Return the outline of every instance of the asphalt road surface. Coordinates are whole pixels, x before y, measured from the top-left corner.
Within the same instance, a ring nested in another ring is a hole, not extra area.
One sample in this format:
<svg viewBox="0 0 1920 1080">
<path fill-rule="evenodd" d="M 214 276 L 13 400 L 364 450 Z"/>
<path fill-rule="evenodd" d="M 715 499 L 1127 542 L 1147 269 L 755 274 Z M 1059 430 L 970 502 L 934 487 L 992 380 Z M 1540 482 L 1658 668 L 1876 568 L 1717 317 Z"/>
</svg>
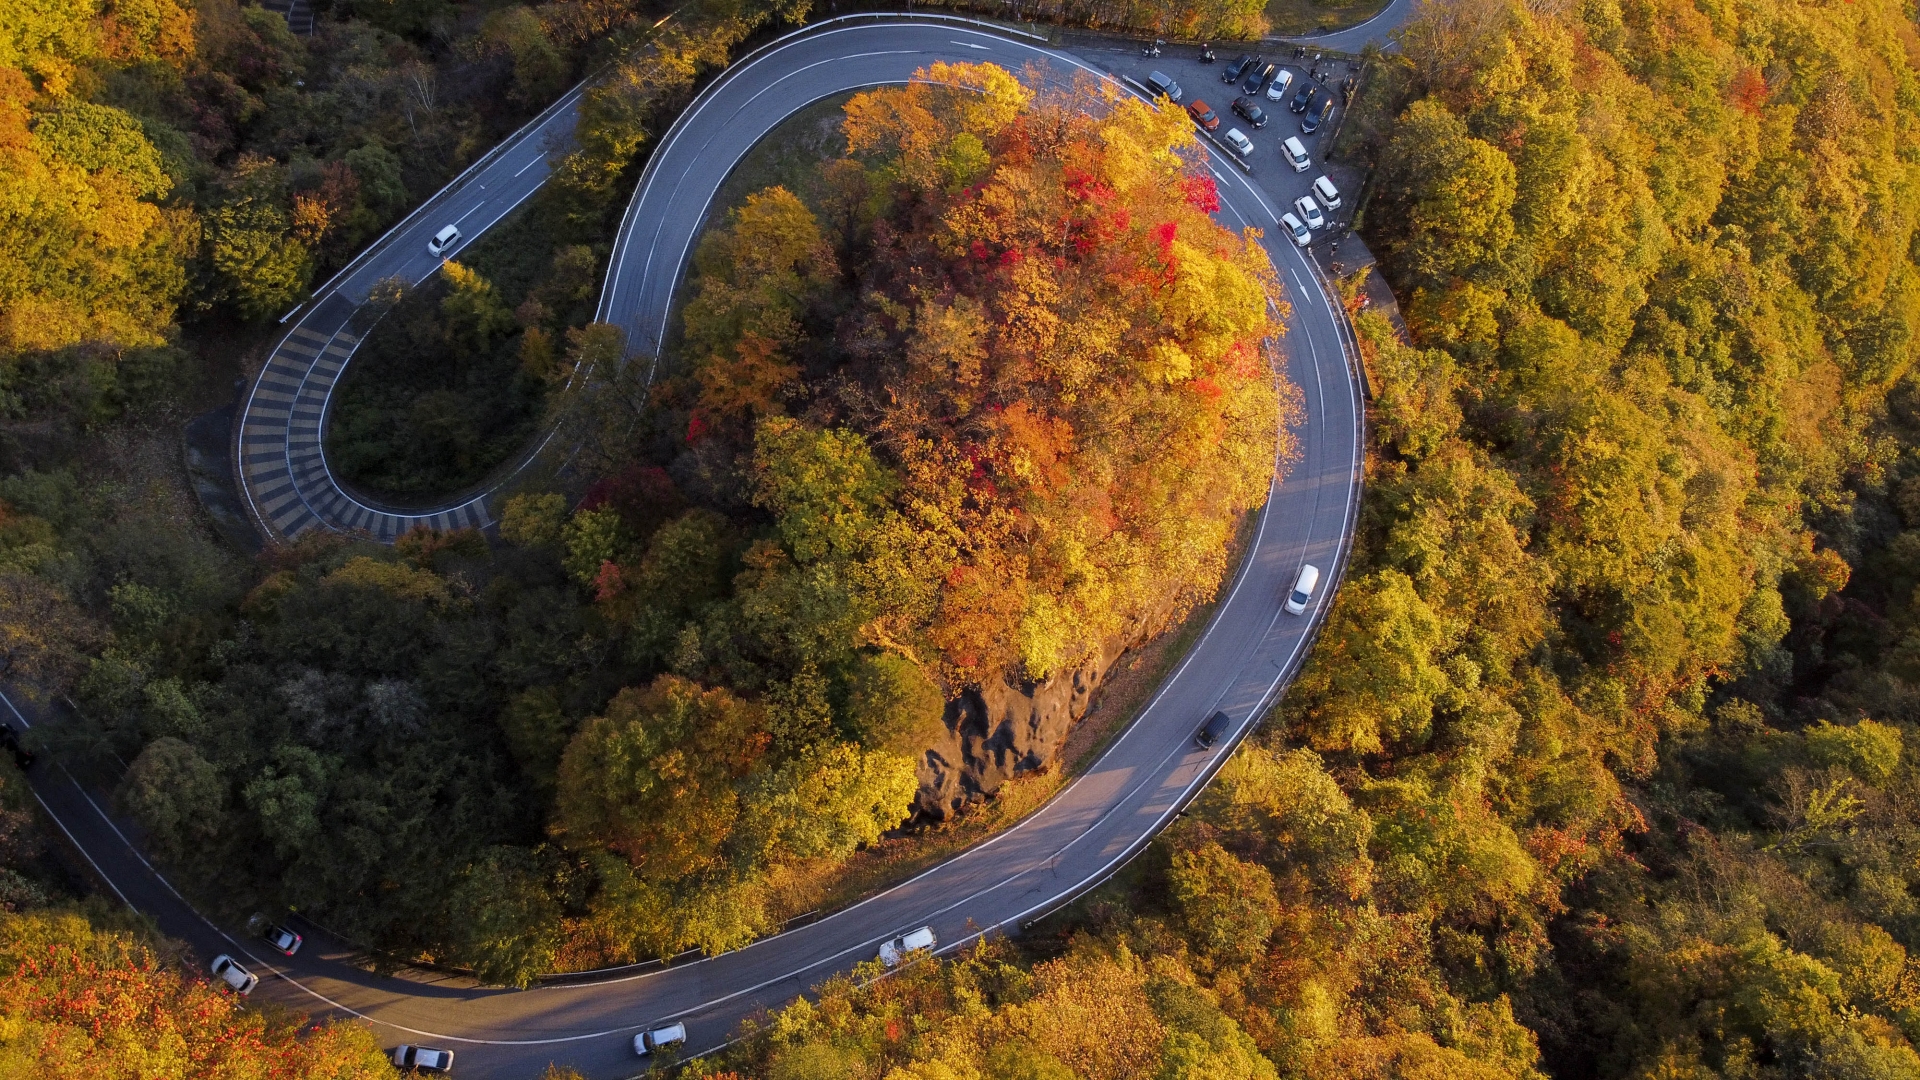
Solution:
<svg viewBox="0 0 1920 1080">
<path fill-rule="evenodd" d="M 333 388 L 353 351 L 370 327 L 374 312 L 365 306 L 370 290 L 385 278 L 416 286 L 534 193 L 548 179 L 548 152 L 571 141 L 581 89 L 576 87 L 400 222 L 328 282 L 288 320 L 290 328 L 257 377 L 241 409 L 236 472 L 245 501 L 257 525 L 271 538 L 290 539 L 312 528 L 365 531 L 388 543 L 418 524 L 443 529 L 488 525 L 487 489 L 472 491 L 436 507 L 413 508 L 388 505 L 347 490 L 330 469 L 320 439 Z M 445 225 L 456 225 L 462 238 L 438 257 L 426 245 Z"/>
<path fill-rule="evenodd" d="M 1260 227 L 1289 295 L 1286 375 L 1301 390 L 1304 418 L 1294 432 L 1300 451 L 1261 515 L 1251 550 L 1205 633 L 1139 717 L 1087 772 L 1021 825 L 850 909 L 722 956 L 590 983 L 515 991 L 364 973 L 344 962 L 350 951 L 318 934 L 291 960 L 200 917 L 142 857 L 102 801 L 49 759 L 31 772 L 36 794 L 114 892 L 207 955 L 231 951 L 263 978 L 257 994 L 299 1009 L 365 1018 L 388 1044 L 420 1042 L 456 1050 L 459 1076 L 529 1078 L 554 1061 L 598 1079 L 638 1073 L 630 1039 L 636 1030 L 676 1019 L 689 1025 L 691 1053 L 716 1048 L 753 1010 L 780 1005 L 831 975 L 874 956 L 882 939 L 931 924 L 944 952 L 985 933 L 1011 932 L 1101 880 L 1141 849 L 1204 784 L 1295 673 L 1346 563 L 1362 468 L 1362 408 L 1347 327 L 1331 307 L 1312 263 L 1274 230 L 1276 202 L 1241 170 L 1215 159 L 1225 225 Z M 848 89 L 906 82 L 915 70 L 934 61 L 990 61 L 1059 79 L 1092 69 L 1077 57 L 957 19 L 861 17 L 822 23 L 759 49 L 701 94 L 656 150 L 622 226 L 601 309 L 639 348 L 660 339 L 693 236 L 723 178 L 754 141 L 802 106 Z M 313 464 L 325 383 L 337 374 L 355 301 L 380 277 L 431 273 L 425 240 L 446 223 L 495 221 L 525 197 L 544 168 L 545 141 L 571 126 L 570 100 L 565 100 L 407 221 L 321 292 L 276 355 L 306 358 L 267 368 L 250 401 L 241 463 L 257 510 L 280 535 L 358 522 L 383 536 L 418 518 L 328 499 L 323 466 Z M 1284 614 L 1280 600 L 1304 561 L 1327 572 L 1305 617 Z M 1233 734 L 1211 752 L 1193 746 L 1194 730 L 1216 709 L 1230 714 Z M 478 523 L 486 513 L 476 500 L 431 516 L 434 524 Z M 1255 171 L 1280 174 L 1278 162 L 1262 162 Z"/>
</svg>

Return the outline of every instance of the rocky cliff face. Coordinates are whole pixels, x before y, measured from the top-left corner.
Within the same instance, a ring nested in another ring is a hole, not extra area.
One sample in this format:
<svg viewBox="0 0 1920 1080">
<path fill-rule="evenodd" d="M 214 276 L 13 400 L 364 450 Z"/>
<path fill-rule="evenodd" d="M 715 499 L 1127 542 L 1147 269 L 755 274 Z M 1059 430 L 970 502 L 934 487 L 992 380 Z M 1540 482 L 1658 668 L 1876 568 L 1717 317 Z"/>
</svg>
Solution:
<svg viewBox="0 0 1920 1080">
<path fill-rule="evenodd" d="M 1173 605 L 1170 600 L 1131 632 L 1109 642 L 1083 664 L 1035 683 L 1002 678 L 964 691 L 946 704 L 944 738 L 921 754 L 918 772 L 920 785 L 913 807 L 916 819 L 944 821 L 972 804 L 984 801 L 1008 779 L 1053 764 L 1074 725 L 1086 714 L 1104 677 L 1126 651 L 1151 639 L 1167 627 Z"/>
</svg>

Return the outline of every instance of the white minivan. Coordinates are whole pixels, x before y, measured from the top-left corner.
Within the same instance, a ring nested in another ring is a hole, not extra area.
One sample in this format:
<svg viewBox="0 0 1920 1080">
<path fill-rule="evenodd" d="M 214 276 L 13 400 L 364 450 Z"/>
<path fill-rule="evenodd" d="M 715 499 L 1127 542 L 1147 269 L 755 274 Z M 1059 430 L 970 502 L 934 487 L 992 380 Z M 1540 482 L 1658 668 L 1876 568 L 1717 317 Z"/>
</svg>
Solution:
<svg viewBox="0 0 1920 1080">
<path fill-rule="evenodd" d="M 899 966 L 911 952 L 922 950 L 931 950 L 936 943 L 934 931 L 929 926 L 917 929 L 885 942 L 880 946 L 879 959 L 889 968 Z"/>
<path fill-rule="evenodd" d="M 428 248 L 429 253 L 436 258 L 440 257 L 461 239 L 461 234 L 456 226 L 449 224 L 439 231 L 429 243 Z"/>
<path fill-rule="evenodd" d="M 648 1056 L 655 1052 L 668 1047 L 684 1044 L 687 1038 L 687 1033 L 684 1024 L 677 1023 L 660 1028 L 642 1031 L 636 1034 L 633 1040 L 633 1048 L 639 1056 Z"/>
<path fill-rule="evenodd" d="M 1311 161 L 1304 146 L 1297 137 L 1289 137 L 1282 141 L 1282 153 L 1294 172 L 1305 172 L 1311 165 Z"/>
<path fill-rule="evenodd" d="M 1230 128 L 1224 135 L 1225 141 L 1238 153 L 1243 157 L 1251 155 L 1254 150 L 1254 144 L 1246 135 L 1237 128 Z"/>
<path fill-rule="evenodd" d="M 1301 569 L 1293 589 L 1287 598 L 1284 605 L 1288 613 L 1298 615 L 1304 613 L 1316 587 L 1320 576 L 1320 570 L 1312 564 L 1305 564 Z"/>
<path fill-rule="evenodd" d="M 1341 199 L 1338 190 L 1329 178 L 1323 174 L 1315 179 L 1312 186 L 1314 194 L 1322 206 L 1329 211 L 1337 209 L 1341 206 Z"/>
</svg>

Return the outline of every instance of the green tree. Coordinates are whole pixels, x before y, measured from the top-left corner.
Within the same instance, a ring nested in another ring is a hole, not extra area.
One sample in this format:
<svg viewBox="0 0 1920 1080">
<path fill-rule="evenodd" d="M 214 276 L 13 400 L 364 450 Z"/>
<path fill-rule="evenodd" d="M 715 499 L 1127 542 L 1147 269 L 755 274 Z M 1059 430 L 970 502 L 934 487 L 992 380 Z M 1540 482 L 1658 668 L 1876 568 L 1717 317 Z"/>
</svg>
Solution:
<svg viewBox="0 0 1920 1080">
<path fill-rule="evenodd" d="M 711 866 L 742 811 L 736 782 L 751 771 L 767 744 L 762 709 L 721 688 L 708 689 L 676 676 L 662 675 L 644 689 L 624 689 L 608 705 L 604 715 L 589 719 L 570 743 L 560 764 L 557 824 L 568 843 L 605 845 L 626 855 L 651 880 L 671 882 Z"/>
<path fill-rule="evenodd" d="M 304 292 L 313 267 L 307 248 L 293 237 L 293 223 L 288 209 L 287 180 L 284 168 L 269 160 L 251 156 L 239 162 L 220 202 L 205 214 L 208 261 L 217 280 L 217 294 L 230 300 L 243 317 L 257 321 L 280 313 Z"/>
<path fill-rule="evenodd" d="M 115 794 L 116 805 L 141 825 L 156 856 L 178 866 L 204 858 L 208 849 L 227 834 L 231 826 L 228 783 L 216 767 L 204 759 L 191 745 L 175 737 L 163 736 L 148 743 L 129 767 Z"/>
<path fill-rule="evenodd" d="M 472 966 L 477 977 L 484 982 L 524 987 L 531 984 L 535 976 L 551 971 L 560 943 L 560 909 L 551 896 L 533 855 L 521 847 L 493 847 L 468 868 L 448 894 L 448 925 L 457 935 L 454 955 Z"/>
<path fill-rule="evenodd" d="M 1273 880 L 1264 867 L 1243 861 L 1211 841 L 1192 850 L 1175 853 L 1168 874 L 1169 891 L 1175 909 L 1185 923 L 1189 934 L 1209 954 L 1226 962 L 1244 962 L 1261 954 L 1281 914 Z"/>
</svg>

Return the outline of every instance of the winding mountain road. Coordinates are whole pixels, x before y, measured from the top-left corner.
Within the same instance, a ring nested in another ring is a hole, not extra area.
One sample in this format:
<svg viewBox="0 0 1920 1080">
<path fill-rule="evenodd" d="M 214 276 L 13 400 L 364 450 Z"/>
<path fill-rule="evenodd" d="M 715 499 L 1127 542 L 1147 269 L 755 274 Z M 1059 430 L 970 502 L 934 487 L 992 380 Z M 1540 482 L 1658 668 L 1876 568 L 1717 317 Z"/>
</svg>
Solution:
<svg viewBox="0 0 1920 1080">
<path fill-rule="evenodd" d="M 1224 225 L 1260 228 L 1289 295 L 1286 375 L 1301 389 L 1304 418 L 1295 430 L 1299 455 L 1261 513 L 1250 551 L 1204 634 L 1138 718 L 1082 776 L 1020 825 L 850 909 L 718 957 L 592 982 L 515 991 L 370 974 L 346 964 L 347 951 L 317 937 L 293 959 L 201 918 L 143 858 L 95 797 L 50 759 L 35 766 L 30 777 L 47 810 L 116 893 L 206 954 L 232 951 L 264 978 L 258 994 L 299 1009 L 365 1018 L 387 1045 L 411 1040 L 456 1050 L 459 1076 L 530 1079 L 552 1061 L 598 1079 L 639 1072 L 629 1041 L 636 1029 L 678 1019 L 689 1025 L 691 1053 L 714 1049 L 755 1009 L 777 1005 L 876 953 L 880 940 L 929 923 L 949 951 L 984 933 L 1011 932 L 1102 880 L 1146 845 L 1208 780 L 1296 672 L 1344 568 L 1358 506 L 1363 457 L 1363 409 L 1351 335 L 1311 262 L 1278 231 L 1275 199 L 1235 166 L 1215 158 Z M 859 16 L 827 21 L 760 48 L 703 91 L 656 149 L 622 224 L 598 317 L 624 326 L 635 349 L 647 353 L 664 336 L 673 289 L 682 277 L 690 246 L 726 174 L 758 139 L 803 106 L 843 91 L 905 81 L 933 61 L 989 61 L 1059 79 L 1098 71 L 1040 42 L 956 18 Z M 314 528 L 362 528 L 388 539 L 417 522 L 446 526 L 486 523 L 485 492 L 427 513 L 370 505 L 333 484 L 318 442 L 329 387 L 352 348 L 366 291 L 383 276 L 419 279 L 436 268 L 425 241 L 446 222 L 461 221 L 469 242 L 545 179 L 545 150 L 571 130 L 575 92 L 402 223 L 319 293 L 280 346 L 249 397 L 239 450 L 248 496 L 266 528 L 282 537 Z M 1304 617 L 1283 614 L 1280 599 L 1304 561 L 1330 572 Z M 1217 708 L 1234 720 L 1230 741 L 1209 752 L 1193 747 L 1194 729 Z M 1255 171 L 1282 171 L 1273 139 L 1262 139 Z"/>
</svg>

